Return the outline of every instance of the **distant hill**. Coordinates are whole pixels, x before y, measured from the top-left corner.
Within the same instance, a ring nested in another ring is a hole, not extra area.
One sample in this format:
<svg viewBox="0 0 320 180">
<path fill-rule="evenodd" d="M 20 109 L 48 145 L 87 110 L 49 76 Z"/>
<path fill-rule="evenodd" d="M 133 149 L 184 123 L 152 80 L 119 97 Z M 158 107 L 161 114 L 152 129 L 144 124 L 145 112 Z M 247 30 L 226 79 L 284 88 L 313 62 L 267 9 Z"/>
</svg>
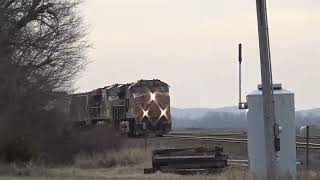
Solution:
<svg viewBox="0 0 320 180">
<path fill-rule="evenodd" d="M 202 117 L 208 113 L 211 112 L 239 112 L 240 110 L 235 106 L 229 106 L 231 107 L 227 107 L 215 108 L 216 109 L 210 108 L 178 108 L 172 107 L 171 109 L 171 113 L 174 117 L 179 118 L 195 118 Z"/>
<path fill-rule="evenodd" d="M 246 114 L 244 110 L 240 110 L 236 107 L 232 106 L 233 107 L 226 107 L 213 109 L 207 108 L 189 108 L 185 109 L 177 108 L 172 108 L 171 110 L 173 122 L 173 128 L 192 128 L 215 129 L 243 129 L 247 128 Z M 306 125 L 320 125 L 320 108 L 316 108 L 318 109 L 314 109 L 299 111 L 296 112 L 296 126 L 298 127 Z"/>
<path fill-rule="evenodd" d="M 316 108 L 314 109 L 304 110 L 296 112 L 296 124 L 297 126 L 312 125 L 320 125 L 320 108 Z"/>
<path fill-rule="evenodd" d="M 184 119 L 195 119 L 203 116 L 208 112 L 212 111 L 214 109 L 206 108 L 189 108 L 185 109 L 181 108 L 176 108 L 172 107 L 171 109 L 171 113 L 175 118 Z"/>
</svg>

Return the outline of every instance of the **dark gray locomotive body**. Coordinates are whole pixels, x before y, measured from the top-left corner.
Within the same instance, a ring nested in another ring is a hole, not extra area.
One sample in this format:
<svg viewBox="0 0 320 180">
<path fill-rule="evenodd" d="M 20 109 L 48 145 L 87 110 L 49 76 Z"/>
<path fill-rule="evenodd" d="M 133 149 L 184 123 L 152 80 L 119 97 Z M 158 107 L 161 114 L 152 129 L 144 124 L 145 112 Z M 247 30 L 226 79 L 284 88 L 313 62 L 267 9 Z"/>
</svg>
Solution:
<svg viewBox="0 0 320 180">
<path fill-rule="evenodd" d="M 151 133 L 157 135 L 162 135 L 168 133 L 171 129 L 170 99 L 169 92 L 169 85 L 159 80 L 140 80 L 134 83 L 118 84 L 98 89 L 85 93 L 71 95 L 70 110 L 71 119 L 77 126 L 87 126 L 102 123 L 108 123 L 115 127 L 118 130 L 127 135 L 132 136 L 142 135 L 146 133 Z"/>
</svg>

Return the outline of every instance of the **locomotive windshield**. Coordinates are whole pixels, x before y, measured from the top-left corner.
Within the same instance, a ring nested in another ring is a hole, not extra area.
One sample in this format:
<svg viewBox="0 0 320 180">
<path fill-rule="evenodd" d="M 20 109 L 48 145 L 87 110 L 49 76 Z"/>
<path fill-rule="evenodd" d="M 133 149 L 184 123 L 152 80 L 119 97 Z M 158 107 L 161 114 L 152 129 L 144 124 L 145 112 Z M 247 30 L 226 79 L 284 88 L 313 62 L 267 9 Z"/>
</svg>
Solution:
<svg viewBox="0 0 320 180">
<path fill-rule="evenodd" d="M 148 93 L 148 89 L 145 87 L 141 86 L 137 86 L 137 87 L 132 88 L 131 92 L 132 90 L 132 94 L 133 93 L 139 94 Z"/>
<path fill-rule="evenodd" d="M 157 85 L 148 85 L 144 86 L 136 86 L 132 88 L 131 87 L 131 92 L 135 94 L 142 94 L 152 92 L 157 92 L 168 93 L 169 91 L 169 90 L 168 86 L 162 85 L 161 86 Z"/>
<path fill-rule="evenodd" d="M 157 92 L 161 92 L 165 93 L 169 91 L 169 90 L 168 86 L 160 86 L 157 91 Z"/>
</svg>

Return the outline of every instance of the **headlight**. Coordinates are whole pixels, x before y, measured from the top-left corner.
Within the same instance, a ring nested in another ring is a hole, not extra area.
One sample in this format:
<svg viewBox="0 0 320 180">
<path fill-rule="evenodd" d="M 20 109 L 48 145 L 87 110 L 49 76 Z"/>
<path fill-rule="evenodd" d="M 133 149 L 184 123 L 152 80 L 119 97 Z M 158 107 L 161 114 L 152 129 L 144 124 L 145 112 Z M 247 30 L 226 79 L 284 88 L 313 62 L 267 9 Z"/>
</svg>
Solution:
<svg viewBox="0 0 320 180">
<path fill-rule="evenodd" d="M 155 101 L 156 101 L 156 94 L 154 93 L 150 93 L 150 102 Z"/>
<path fill-rule="evenodd" d="M 163 116 L 164 117 L 167 119 L 167 108 L 164 109 L 160 108 L 161 114 L 159 118 L 160 120 Z"/>
<path fill-rule="evenodd" d="M 143 119 L 145 117 L 149 117 L 149 114 L 148 116 L 149 111 L 147 110 L 143 110 Z"/>
</svg>

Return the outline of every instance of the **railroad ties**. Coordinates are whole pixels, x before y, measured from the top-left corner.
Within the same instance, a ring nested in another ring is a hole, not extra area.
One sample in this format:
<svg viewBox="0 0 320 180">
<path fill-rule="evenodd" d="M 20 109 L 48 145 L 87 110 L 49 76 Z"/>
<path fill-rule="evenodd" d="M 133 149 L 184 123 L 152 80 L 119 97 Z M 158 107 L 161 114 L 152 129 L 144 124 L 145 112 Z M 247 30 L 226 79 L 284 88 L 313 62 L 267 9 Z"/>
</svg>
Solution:
<svg viewBox="0 0 320 180">
<path fill-rule="evenodd" d="M 216 173 L 221 171 L 228 166 L 228 162 L 229 156 L 223 152 L 223 148 L 219 147 L 212 149 L 202 147 L 197 148 L 190 148 L 172 149 L 168 149 L 154 150 L 152 154 L 152 168 L 148 168 L 144 169 L 144 173 L 147 174 L 154 173 L 158 171 L 165 173 L 190 174 L 201 173 Z"/>
<path fill-rule="evenodd" d="M 158 171 L 165 173 L 187 174 L 208 173 L 219 173 L 223 171 L 226 167 L 231 166 L 239 166 L 247 168 L 248 166 L 248 160 L 236 160 L 230 159 L 228 154 L 224 153 L 222 147 L 216 147 L 212 149 L 201 147 L 196 148 L 167 149 L 154 150 L 152 154 L 152 168 L 148 168 L 144 169 L 144 173 L 147 174 L 154 173 Z M 174 132 L 167 135 L 163 135 L 162 137 L 154 137 L 157 138 L 170 139 L 198 141 L 203 141 L 224 143 L 247 144 L 247 135 L 244 133 L 192 133 Z M 313 137 L 309 139 L 312 140 L 309 144 L 309 149 L 320 150 L 320 137 Z M 297 135 L 297 148 L 306 148 L 305 138 Z"/>
</svg>

